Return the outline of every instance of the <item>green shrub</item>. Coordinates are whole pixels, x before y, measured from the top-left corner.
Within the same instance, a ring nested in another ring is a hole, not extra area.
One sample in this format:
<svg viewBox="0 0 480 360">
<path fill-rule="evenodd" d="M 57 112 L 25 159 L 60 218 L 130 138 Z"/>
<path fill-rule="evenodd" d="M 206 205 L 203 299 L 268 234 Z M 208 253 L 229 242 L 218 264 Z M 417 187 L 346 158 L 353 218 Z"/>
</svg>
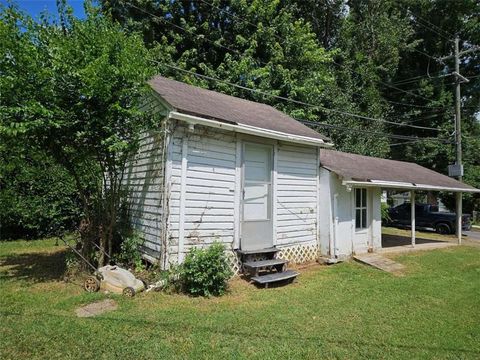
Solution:
<svg viewBox="0 0 480 360">
<path fill-rule="evenodd" d="M 133 267 L 139 271 L 143 270 L 144 266 L 142 260 L 141 253 L 139 249 L 140 246 L 143 245 L 144 240 L 143 240 L 138 232 L 134 231 L 131 235 L 124 238 L 120 245 L 120 250 L 114 257 L 115 262 L 127 267 Z"/>
<path fill-rule="evenodd" d="M 385 225 L 389 224 L 391 221 L 391 217 L 390 219 L 389 212 L 390 206 L 386 203 L 381 203 L 381 216 L 382 224 Z"/>
<path fill-rule="evenodd" d="M 219 243 L 214 243 L 206 249 L 199 249 L 193 248 L 187 255 L 184 262 L 180 267 L 179 272 L 179 280 L 183 291 L 194 296 L 221 296 L 226 292 L 229 278 L 233 275 L 227 260 L 225 253 L 225 247 Z"/>
</svg>

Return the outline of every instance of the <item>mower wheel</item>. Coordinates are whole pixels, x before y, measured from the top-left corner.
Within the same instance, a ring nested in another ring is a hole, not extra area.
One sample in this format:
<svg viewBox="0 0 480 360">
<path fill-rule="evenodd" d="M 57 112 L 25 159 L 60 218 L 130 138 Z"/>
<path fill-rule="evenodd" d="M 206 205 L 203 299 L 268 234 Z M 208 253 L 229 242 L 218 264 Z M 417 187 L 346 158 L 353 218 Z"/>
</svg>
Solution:
<svg viewBox="0 0 480 360">
<path fill-rule="evenodd" d="M 90 293 L 97 292 L 100 288 L 100 281 L 94 276 L 90 276 L 86 278 L 84 282 L 84 289 L 88 292 L 92 292 Z"/>
<path fill-rule="evenodd" d="M 134 297 L 135 295 L 135 290 L 131 287 L 127 287 L 123 289 L 123 295 L 127 297 Z"/>
</svg>

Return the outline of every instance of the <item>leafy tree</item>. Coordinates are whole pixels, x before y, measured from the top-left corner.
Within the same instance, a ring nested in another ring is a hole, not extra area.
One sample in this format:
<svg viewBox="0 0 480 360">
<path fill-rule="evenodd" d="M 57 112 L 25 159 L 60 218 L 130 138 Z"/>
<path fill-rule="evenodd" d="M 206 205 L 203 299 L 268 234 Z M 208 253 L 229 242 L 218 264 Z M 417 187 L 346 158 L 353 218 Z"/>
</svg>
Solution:
<svg viewBox="0 0 480 360">
<path fill-rule="evenodd" d="M 418 40 L 415 47 L 408 49 L 401 54 L 399 70 L 392 81 L 400 91 L 385 93 L 385 97 L 400 103 L 393 106 L 396 113 L 404 114 L 403 119 L 414 124 L 439 128 L 441 132 L 424 131 L 404 128 L 401 133 L 411 136 L 431 136 L 448 141 L 448 145 L 441 141 L 412 143 L 392 148 L 392 157 L 416 162 L 440 172 L 447 173 L 447 166 L 455 161 L 454 126 L 454 78 L 451 74 L 454 70 L 454 60 L 441 61 L 437 59 L 453 52 L 453 40 L 456 33 L 460 38 L 460 49 L 465 49 L 480 42 L 479 20 L 480 4 L 475 0 L 457 1 L 445 1 L 441 0 L 431 1 L 406 1 L 399 3 L 398 7 L 415 31 L 414 36 Z M 462 125 L 463 159 L 465 170 L 464 181 L 476 187 L 480 187 L 480 160 L 478 156 L 480 149 L 479 137 L 480 133 L 480 125 L 478 118 L 480 99 L 479 87 L 480 79 L 477 75 L 480 61 L 480 51 L 465 54 L 461 60 L 461 72 L 464 76 L 472 77 L 469 83 L 462 84 Z M 464 209 L 470 213 L 474 206 L 479 206 L 480 196 L 464 195 Z M 454 210 L 454 197 L 450 194 L 442 194 L 442 200 Z"/>
<path fill-rule="evenodd" d="M 343 20 L 347 12 L 347 5 L 345 0 L 284 0 L 281 5 L 289 9 L 294 17 L 303 19 L 312 25 L 312 30 L 316 35 L 318 40 L 326 50 L 327 49 L 331 48 L 336 44 Z"/>
<path fill-rule="evenodd" d="M 326 102 L 325 96 L 327 87 L 334 85 L 334 79 L 328 66 L 332 57 L 319 43 L 309 23 L 297 18 L 278 1 L 229 1 L 207 0 L 181 1 L 146 1 L 102 0 L 102 7 L 104 12 L 111 15 L 130 31 L 142 31 L 145 41 L 150 47 L 171 45 L 176 49 L 165 56 L 163 52 L 156 60 L 190 71 L 222 79 L 229 82 L 257 89 L 264 92 L 320 106 L 319 108 L 306 106 L 280 100 L 270 96 L 239 89 L 218 81 L 212 81 L 165 66 L 160 66 L 163 74 L 185 82 L 205 87 L 232 95 L 270 104 L 300 119 L 315 120 L 325 117 L 321 108 Z"/>
<path fill-rule="evenodd" d="M 140 103 L 147 90 L 146 80 L 155 72 L 148 60 L 149 54 L 140 37 L 133 34 L 127 35 L 118 24 L 99 14 L 87 4 L 88 18 L 83 21 L 75 19 L 66 6 L 62 13 L 60 26 L 45 19 L 40 25 L 12 6 L 2 8 L 0 28 L 2 59 L 0 63 L 0 90 L 3 99 L 0 111 L 0 135 L 7 141 L 23 141 L 39 148 L 70 173 L 73 178 L 82 206 L 83 225 L 81 231 L 84 254 L 90 256 L 92 242 L 98 242 L 102 248 L 111 254 L 115 236 L 122 196 L 122 181 L 127 160 L 138 148 L 140 132 L 155 125 L 155 118 L 140 111 Z"/>
<path fill-rule="evenodd" d="M 72 179 L 65 170 L 42 152 L 13 144 L 8 144 L 8 148 L 0 145 L 0 239 L 29 238 L 58 234 L 62 229 L 72 229 L 79 220 L 79 205 L 75 187 Z"/>
</svg>

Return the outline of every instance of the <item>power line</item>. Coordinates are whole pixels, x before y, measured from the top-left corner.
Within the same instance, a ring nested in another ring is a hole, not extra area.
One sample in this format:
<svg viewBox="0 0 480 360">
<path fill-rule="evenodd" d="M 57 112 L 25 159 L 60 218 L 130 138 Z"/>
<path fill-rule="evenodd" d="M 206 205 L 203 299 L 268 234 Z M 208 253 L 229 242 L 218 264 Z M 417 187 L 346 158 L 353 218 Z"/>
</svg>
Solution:
<svg viewBox="0 0 480 360">
<path fill-rule="evenodd" d="M 379 80 L 375 80 L 376 82 L 385 86 L 411 95 L 417 97 L 421 98 L 427 101 L 431 101 L 431 99 L 429 99 L 420 95 L 410 92 L 406 90 L 401 89 L 395 86 L 384 82 Z M 332 60 L 332 63 L 340 67 L 342 66 L 342 65 Z M 361 74 L 356 71 L 352 69 L 350 69 L 352 72 L 357 74 L 361 76 L 363 74 Z"/>
<path fill-rule="evenodd" d="M 412 136 L 404 135 L 392 134 L 386 133 L 347 127 L 337 125 L 314 121 L 301 119 L 294 119 L 304 124 L 316 127 L 322 127 L 337 130 L 357 133 L 361 133 L 369 135 L 382 136 L 394 139 L 403 140 L 422 140 L 439 141 L 443 143 L 448 143 L 448 141 L 446 140 L 430 137 L 423 137 L 421 138 Z M 219 79 L 213 77 L 200 74 L 187 70 L 179 68 L 175 66 L 167 64 L 162 64 L 162 65 L 197 76 L 211 80 L 219 82 L 246 90 L 258 93 L 283 99 L 283 100 L 288 99 L 288 101 L 292 101 L 298 103 L 297 100 L 290 99 L 266 93 L 260 90 L 250 88 L 236 84 L 235 84 Z"/>
<path fill-rule="evenodd" d="M 422 108 L 429 109 L 436 109 L 440 110 L 444 108 L 446 108 L 446 106 L 442 107 L 437 107 L 420 105 L 408 103 L 400 102 L 399 101 L 385 100 L 388 102 L 394 104 L 410 107 Z"/>
<path fill-rule="evenodd" d="M 215 5 L 205 0 L 199 0 L 203 3 L 208 5 L 213 8 L 215 8 L 220 11 L 222 11 L 237 19 L 238 19 L 243 22 L 253 26 L 259 30 L 261 29 L 257 25 L 242 17 L 238 15 L 234 14 L 227 10 L 226 9 L 222 9 Z M 385 86 L 390 87 L 394 89 L 399 89 L 394 86 L 379 80 L 375 80 L 379 83 Z M 408 92 L 405 90 L 399 90 L 405 92 L 408 94 L 422 98 L 428 101 L 430 101 L 431 100 L 419 95 L 410 92 Z M 278 38 L 283 44 L 284 40 L 284 39 L 280 37 L 276 34 L 273 35 Z M 419 52 L 431 58 L 436 60 L 437 59 L 427 54 L 420 51 Z M 332 60 L 332 64 L 333 63 L 338 66 L 342 66 L 341 65 Z M 360 75 L 362 74 L 360 74 L 352 69 L 350 70 Z M 417 51 L 419 50 L 413 49 Z"/>
<path fill-rule="evenodd" d="M 403 126 L 420 129 L 438 131 L 440 129 L 429 127 L 412 125 L 390 121 L 382 119 L 378 119 L 361 115 L 346 112 L 334 109 L 330 109 L 320 105 L 315 105 L 275 95 L 254 89 L 249 88 L 204 75 L 192 72 L 167 64 L 162 64 L 176 69 L 176 70 L 188 72 L 193 75 L 199 76 L 211 80 L 221 81 L 229 85 L 245 90 L 254 91 L 263 95 L 274 97 L 279 99 L 296 103 L 301 105 L 323 109 L 324 111 L 337 113 L 342 115 L 355 117 L 357 118 L 391 124 L 397 126 Z M 130 3 L 126 3 L 130 6 L 144 13 L 157 18 L 162 21 L 167 22 L 175 27 L 185 32 L 190 33 L 190 31 L 180 26 L 166 20 L 156 15 L 142 9 Z M 204 39 L 215 45 L 236 53 L 240 53 L 238 51 L 212 41 L 204 36 Z M 384 85 L 388 86 L 390 85 L 386 84 Z"/>
<path fill-rule="evenodd" d="M 294 103 L 300 105 L 315 108 L 321 109 L 327 112 L 331 112 L 347 116 L 373 121 L 391 124 L 396 126 L 409 127 L 419 129 L 429 130 L 440 131 L 439 129 L 435 128 L 399 123 L 382 119 L 374 118 L 357 114 L 350 113 L 343 111 L 335 109 L 330 109 L 325 107 L 321 105 L 317 105 L 304 102 L 298 100 L 292 99 L 282 96 L 276 95 L 260 90 L 240 85 L 210 76 L 201 74 L 188 70 L 183 69 L 173 65 L 162 63 L 155 61 L 160 64 L 176 70 L 191 74 L 192 75 L 209 80 L 220 82 L 240 89 L 245 90 L 267 96 Z"/>
<path fill-rule="evenodd" d="M 451 42 L 454 35 L 453 35 L 444 30 L 428 21 L 417 14 L 415 14 L 409 9 L 399 3 L 397 3 L 397 5 L 405 10 L 409 13 L 412 18 L 411 19 L 419 25 L 420 25 L 429 30 L 437 34 L 443 38 Z M 442 33 L 438 32 L 440 31 L 442 32 L 447 35 L 440 34 Z M 419 20 L 425 22 L 423 23 L 419 22 Z M 437 31 L 433 28 L 437 28 L 439 31 Z M 425 25 L 425 23 L 429 24 L 430 26 Z"/>
<path fill-rule="evenodd" d="M 370 135 L 378 136 L 382 136 L 394 139 L 402 140 L 418 140 L 418 139 L 434 141 L 439 141 L 444 142 L 444 140 L 436 138 L 428 137 L 422 137 L 422 138 L 405 135 L 391 134 L 386 133 L 367 130 L 342 126 L 333 124 L 330 124 L 308 120 L 300 119 L 294 119 L 306 125 L 322 127 L 351 132 L 358 133 L 362 133 Z"/>
<path fill-rule="evenodd" d="M 423 78 L 433 79 L 438 78 L 446 77 L 452 75 L 443 71 L 445 70 L 440 70 L 440 71 L 430 74 L 419 75 L 409 78 L 399 80 L 392 83 L 394 85 L 402 85 L 408 83 L 415 82 Z"/>
<path fill-rule="evenodd" d="M 138 10 L 159 20 L 172 26 L 177 29 L 182 30 L 182 31 L 195 36 L 196 34 L 190 30 L 187 29 L 168 20 L 147 11 L 138 7 L 137 6 L 130 3 L 126 2 L 127 5 Z M 221 44 L 215 41 L 211 40 L 205 36 L 200 37 L 215 46 L 219 47 L 234 53 L 240 56 L 244 56 L 245 55 L 241 52 L 237 50 Z M 254 59 L 264 65 L 268 65 L 268 64 L 258 59 Z"/>
<path fill-rule="evenodd" d="M 432 56 L 427 53 L 422 51 L 415 48 L 410 49 L 421 54 L 429 58 L 430 59 L 434 60 L 438 62 L 439 61 L 438 58 Z"/>
<path fill-rule="evenodd" d="M 418 139 L 414 140 L 411 140 L 397 143 L 389 144 L 390 148 L 391 147 L 406 145 L 411 144 L 424 142 L 429 141 L 433 141 L 430 139 Z M 452 142 L 443 142 L 446 144 L 452 144 Z"/>
</svg>

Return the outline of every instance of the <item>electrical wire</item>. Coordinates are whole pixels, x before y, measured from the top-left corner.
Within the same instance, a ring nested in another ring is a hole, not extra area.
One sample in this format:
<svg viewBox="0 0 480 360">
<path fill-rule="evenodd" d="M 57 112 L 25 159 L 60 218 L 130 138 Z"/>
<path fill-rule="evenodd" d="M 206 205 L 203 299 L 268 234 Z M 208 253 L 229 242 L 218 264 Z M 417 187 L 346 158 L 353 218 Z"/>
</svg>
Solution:
<svg viewBox="0 0 480 360">
<path fill-rule="evenodd" d="M 261 29 L 257 25 L 238 15 L 232 13 L 225 9 L 222 9 L 215 5 L 205 0 L 199 0 L 203 3 L 213 8 L 215 8 L 220 11 L 224 12 L 237 19 L 238 19 L 243 22 L 253 26 L 259 30 Z M 413 96 L 419 97 L 425 100 L 430 101 L 430 99 L 428 99 L 420 95 L 409 92 L 405 90 L 399 90 L 405 92 Z M 377 82 L 383 85 L 394 89 L 398 89 L 393 85 L 377 80 Z M 278 38 L 283 44 L 284 40 L 284 39 L 280 37 L 276 34 L 273 35 Z M 436 60 L 437 59 L 425 53 L 418 51 L 431 58 Z M 338 66 L 342 66 L 341 65 L 332 60 L 332 64 L 333 63 Z M 351 71 L 359 74 L 353 70 Z M 417 51 L 419 50 L 413 49 Z"/>
<path fill-rule="evenodd" d="M 366 120 L 376 121 L 390 124 L 398 126 L 403 126 L 420 129 L 429 130 L 440 131 L 439 129 L 435 128 L 399 123 L 382 119 L 378 119 L 361 115 L 346 112 L 334 109 L 330 109 L 320 105 L 315 105 L 276 95 L 255 89 L 250 88 L 208 76 L 196 73 L 171 65 L 154 61 L 160 64 L 181 71 L 187 72 L 193 75 L 206 79 L 223 82 L 225 84 L 246 90 L 255 92 L 263 95 L 277 98 L 282 100 L 296 103 L 302 105 L 321 109 L 327 112 L 332 112 L 348 116 L 359 118 Z M 166 22 L 183 31 L 188 33 L 192 32 L 180 26 L 166 20 L 140 8 L 130 3 L 126 4 L 149 15 L 159 19 L 164 22 Z M 236 53 L 241 55 L 241 53 L 235 50 L 212 41 L 204 37 L 204 39 L 215 45 Z M 324 126 L 332 126 L 329 124 L 321 124 Z M 392 85 L 384 83 L 387 87 Z M 390 136 L 393 134 L 383 134 Z M 202 2 L 209 4 L 208 2 L 204 1 Z M 255 24 L 251 23 L 252 24 L 258 28 Z"/>
<path fill-rule="evenodd" d="M 175 28 L 192 35 L 197 36 L 194 32 L 185 28 L 166 19 L 156 15 L 128 2 L 125 3 L 125 4 L 140 11 L 157 19 L 174 27 Z M 216 46 L 236 54 L 242 57 L 246 55 L 237 50 L 221 44 L 215 41 L 211 40 L 205 36 L 200 37 L 206 41 Z M 264 65 L 268 65 L 268 64 L 258 59 L 254 59 L 258 62 Z"/>
<path fill-rule="evenodd" d="M 436 128 L 412 125 L 385 120 L 351 113 L 335 109 L 331 109 L 323 106 L 304 102 L 286 97 L 273 94 L 260 90 L 240 85 L 210 76 L 201 74 L 188 70 L 186 70 L 174 65 L 162 63 L 154 60 L 151 60 L 160 64 L 179 71 L 183 72 L 205 79 L 220 82 L 224 84 L 244 90 L 257 93 L 262 95 L 271 97 L 296 104 L 313 108 L 317 108 L 327 112 L 332 112 L 334 113 L 372 121 L 380 122 L 398 126 L 427 130 L 440 131 L 440 130 Z"/>
</svg>

